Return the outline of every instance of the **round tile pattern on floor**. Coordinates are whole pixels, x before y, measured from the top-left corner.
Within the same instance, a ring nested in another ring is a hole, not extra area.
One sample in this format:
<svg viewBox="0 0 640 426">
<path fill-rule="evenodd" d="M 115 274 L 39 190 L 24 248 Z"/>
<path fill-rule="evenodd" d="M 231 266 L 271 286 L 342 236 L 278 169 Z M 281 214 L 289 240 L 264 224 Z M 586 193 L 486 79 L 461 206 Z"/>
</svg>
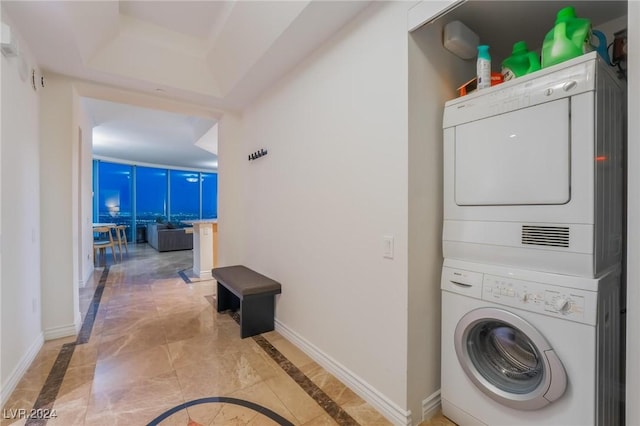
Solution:
<svg viewBox="0 0 640 426">
<path fill-rule="evenodd" d="M 223 403 L 241 406 L 257 412 L 267 417 L 282 426 L 293 426 L 293 423 L 292 423 L 278 414 L 267 408 L 252 402 L 235 398 L 225 397 L 210 397 L 206 398 L 202 398 L 186 402 L 166 411 L 150 422 L 147 426 L 157 426 L 164 420 L 176 413 L 194 405 L 214 403 Z"/>
</svg>

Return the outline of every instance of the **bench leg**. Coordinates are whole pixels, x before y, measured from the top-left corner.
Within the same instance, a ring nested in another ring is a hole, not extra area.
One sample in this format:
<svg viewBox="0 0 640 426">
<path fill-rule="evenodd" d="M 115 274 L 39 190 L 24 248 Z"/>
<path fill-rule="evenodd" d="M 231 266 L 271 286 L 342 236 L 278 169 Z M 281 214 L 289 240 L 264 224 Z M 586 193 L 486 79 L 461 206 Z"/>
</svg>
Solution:
<svg viewBox="0 0 640 426">
<path fill-rule="evenodd" d="M 245 296 L 241 302 L 241 321 L 240 325 L 241 329 L 241 338 L 248 337 L 274 330 L 274 294 L 262 296 L 261 295 L 249 296 Z"/>
<path fill-rule="evenodd" d="M 217 283 L 217 312 L 222 312 L 230 309 L 236 312 L 240 307 L 240 299 L 236 296 L 225 287 L 219 283 Z"/>
</svg>

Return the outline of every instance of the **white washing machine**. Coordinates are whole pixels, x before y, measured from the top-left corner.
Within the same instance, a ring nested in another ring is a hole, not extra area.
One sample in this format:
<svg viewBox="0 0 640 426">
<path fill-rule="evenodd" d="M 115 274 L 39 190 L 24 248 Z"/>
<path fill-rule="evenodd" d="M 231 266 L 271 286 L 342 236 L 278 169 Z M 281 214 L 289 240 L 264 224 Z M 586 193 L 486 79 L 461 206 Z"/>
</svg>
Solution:
<svg viewBox="0 0 640 426">
<path fill-rule="evenodd" d="M 620 425 L 619 302 L 620 273 L 616 270 L 598 279 L 561 275 L 446 259 L 443 268 L 441 285 L 442 293 L 442 374 L 441 394 L 443 414 L 460 425 L 537 425 L 580 426 L 597 425 Z"/>
</svg>

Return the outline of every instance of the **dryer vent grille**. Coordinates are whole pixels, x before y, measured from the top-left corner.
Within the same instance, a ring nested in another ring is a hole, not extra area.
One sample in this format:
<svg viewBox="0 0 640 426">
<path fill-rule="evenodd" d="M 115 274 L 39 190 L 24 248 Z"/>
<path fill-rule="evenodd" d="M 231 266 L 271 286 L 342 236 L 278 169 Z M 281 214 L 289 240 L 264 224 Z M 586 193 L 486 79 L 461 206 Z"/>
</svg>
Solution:
<svg viewBox="0 0 640 426">
<path fill-rule="evenodd" d="M 521 244 L 532 245 L 562 247 L 569 248 L 569 227 L 543 226 L 522 225 Z"/>
</svg>

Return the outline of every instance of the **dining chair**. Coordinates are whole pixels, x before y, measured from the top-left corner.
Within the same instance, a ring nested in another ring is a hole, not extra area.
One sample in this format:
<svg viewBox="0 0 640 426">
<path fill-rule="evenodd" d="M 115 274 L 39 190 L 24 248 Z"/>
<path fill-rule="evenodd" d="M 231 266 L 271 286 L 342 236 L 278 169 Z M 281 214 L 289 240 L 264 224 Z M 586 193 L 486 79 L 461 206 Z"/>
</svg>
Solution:
<svg viewBox="0 0 640 426">
<path fill-rule="evenodd" d="M 99 227 L 93 227 L 94 239 L 93 245 L 94 257 L 94 265 L 98 258 L 96 253 L 103 255 L 106 263 L 106 251 L 107 247 L 110 247 L 112 252 L 114 263 L 117 262 L 115 252 L 115 245 L 111 231 L 111 227 L 107 226 L 103 226 Z"/>
<path fill-rule="evenodd" d="M 118 242 L 118 246 L 120 254 L 120 258 L 122 262 L 123 255 L 122 250 L 122 246 L 124 245 L 126 252 L 128 256 L 128 244 L 127 240 L 126 231 L 127 226 L 125 225 L 117 225 L 115 228 L 117 238 Z"/>
</svg>

